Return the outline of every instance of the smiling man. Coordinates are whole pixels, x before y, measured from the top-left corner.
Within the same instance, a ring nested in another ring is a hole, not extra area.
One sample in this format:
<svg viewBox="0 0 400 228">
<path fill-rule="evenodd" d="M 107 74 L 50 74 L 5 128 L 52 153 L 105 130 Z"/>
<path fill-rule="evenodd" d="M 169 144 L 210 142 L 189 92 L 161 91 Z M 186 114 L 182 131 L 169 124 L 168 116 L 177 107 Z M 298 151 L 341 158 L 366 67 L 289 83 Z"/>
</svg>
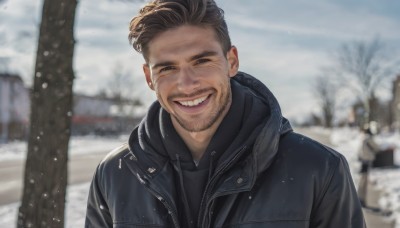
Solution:
<svg viewBox="0 0 400 228">
<path fill-rule="evenodd" d="M 157 94 L 157 99 L 149 109 L 146 116 L 138 127 L 133 130 L 128 143 L 114 150 L 99 164 L 91 185 L 86 218 L 86 227 L 243 227 L 299 228 L 346 227 L 365 227 L 361 208 L 346 161 L 343 156 L 329 148 L 299 134 L 293 132 L 288 121 L 282 115 L 277 101 L 268 88 L 255 78 L 238 70 L 239 61 L 237 48 L 231 44 L 223 13 L 213 0 L 155 0 L 142 8 L 137 16 L 131 20 L 129 38 L 135 49 L 143 54 L 145 62 L 143 69 L 148 86 Z"/>
<path fill-rule="evenodd" d="M 230 107 L 232 101 L 230 83 L 230 78 L 236 75 L 238 68 L 238 59 L 236 47 L 231 47 L 225 54 L 212 29 L 189 25 L 183 25 L 176 28 L 170 29 L 157 36 L 149 42 L 147 61 L 143 68 L 150 88 L 156 91 L 159 102 L 166 112 L 170 114 L 172 123 L 175 129 L 185 142 L 195 160 L 199 161 L 214 134 Z"/>
</svg>

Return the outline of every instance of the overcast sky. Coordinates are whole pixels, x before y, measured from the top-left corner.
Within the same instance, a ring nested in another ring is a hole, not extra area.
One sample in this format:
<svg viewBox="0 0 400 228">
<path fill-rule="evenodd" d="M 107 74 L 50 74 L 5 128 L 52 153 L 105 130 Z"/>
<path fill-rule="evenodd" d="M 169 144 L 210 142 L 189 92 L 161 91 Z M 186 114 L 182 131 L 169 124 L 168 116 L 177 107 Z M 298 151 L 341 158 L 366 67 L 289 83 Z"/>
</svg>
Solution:
<svg viewBox="0 0 400 228">
<path fill-rule="evenodd" d="M 232 41 L 239 51 L 240 69 L 255 76 L 265 83 L 278 98 L 284 115 L 292 119 L 298 119 L 318 110 L 311 86 L 313 79 L 319 72 L 320 68 L 330 63 L 330 53 L 334 52 L 343 43 L 359 40 L 370 40 L 377 35 L 394 57 L 400 57 L 400 1 L 390 0 L 286 0 L 282 1 L 266 0 L 215 0 L 224 10 Z M 75 91 L 87 94 L 94 94 L 100 89 L 106 87 L 117 64 L 121 65 L 124 70 L 131 73 L 135 83 L 131 92 L 148 104 L 156 98 L 147 87 L 141 68 L 144 59 L 130 47 L 127 37 L 129 20 L 138 12 L 140 4 L 127 1 L 107 0 L 96 1 L 90 0 L 80 0 L 78 5 L 75 34 L 77 41 L 74 64 L 76 75 L 74 87 Z M 0 63 L 0 69 L 7 69 L 22 76 L 27 86 L 31 85 L 33 72 L 42 1 L 12 0 L 2 0 L 0 4 Z M 391 89 L 387 84 L 386 90 Z"/>
</svg>

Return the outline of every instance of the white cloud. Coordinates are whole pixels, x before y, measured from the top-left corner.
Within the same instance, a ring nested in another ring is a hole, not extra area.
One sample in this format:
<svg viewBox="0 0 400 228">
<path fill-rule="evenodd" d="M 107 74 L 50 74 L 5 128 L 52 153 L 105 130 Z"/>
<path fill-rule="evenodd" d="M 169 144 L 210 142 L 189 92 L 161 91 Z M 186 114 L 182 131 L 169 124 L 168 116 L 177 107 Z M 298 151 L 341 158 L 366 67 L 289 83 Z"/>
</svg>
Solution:
<svg viewBox="0 0 400 228">
<path fill-rule="evenodd" d="M 290 33 L 297 36 L 326 37 L 333 39 L 343 39 L 364 38 L 365 35 L 371 36 L 378 33 L 388 38 L 400 38 L 400 32 L 398 29 L 399 23 L 398 18 L 394 19 L 381 14 L 378 14 L 372 10 L 365 10 L 361 4 L 352 6 L 346 3 L 339 6 L 337 2 L 331 1 L 303 1 L 295 0 L 282 2 L 264 1 L 258 1 L 258 4 L 250 4 L 237 0 L 232 1 L 221 1 L 222 5 L 226 8 L 226 15 L 230 22 L 242 28 L 258 30 L 266 32 Z M 390 5 L 390 1 L 386 2 Z"/>
<path fill-rule="evenodd" d="M 358 5 L 353 1 L 327 1 L 291 0 L 285 1 L 257 0 L 254 4 L 241 0 L 216 0 L 225 11 L 233 42 L 238 47 L 242 70 L 253 74 L 270 87 L 280 102 L 284 113 L 288 116 L 305 115 L 316 109 L 315 102 L 310 91 L 310 82 L 313 76 L 318 73 L 318 68 L 328 63 L 328 52 L 338 47 L 342 42 L 361 39 L 369 39 L 379 33 L 383 41 L 388 43 L 393 50 L 400 49 L 398 41 L 400 37 L 400 19 L 394 14 L 386 15 L 384 4 L 393 4 L 388 0 L 382 0 L 380 12 L 371 0 Z M 76 91 L 92 94 L 107 83 L 112 74 L 112 69 L 118 61 L 131 72 L 137 83 L 133 91 L 147 103 L 155 99 L 153 92 L 147 88 L 141 69 L 143 58 L 132 49 L 127 40 L 129 21 L 138 11 L 140 3 L 131 3 L 116 1 L 95 1 L 85 0 L 78 3 L 75 33 L 77 41 L 74 64 L 77 77 L 74 87 Z M 33 69 L 36 47 L 36 34 L 42 1 L 10 0 L 0 5 L 0 34 L 6 34 L 6 38 L 0 39 L 1 57 L 11 58 L 10 67 L 21 74 L 29 85 Z M 27 31 L 33 37 L 16 40 L 20 31 Z"/>
</svg>

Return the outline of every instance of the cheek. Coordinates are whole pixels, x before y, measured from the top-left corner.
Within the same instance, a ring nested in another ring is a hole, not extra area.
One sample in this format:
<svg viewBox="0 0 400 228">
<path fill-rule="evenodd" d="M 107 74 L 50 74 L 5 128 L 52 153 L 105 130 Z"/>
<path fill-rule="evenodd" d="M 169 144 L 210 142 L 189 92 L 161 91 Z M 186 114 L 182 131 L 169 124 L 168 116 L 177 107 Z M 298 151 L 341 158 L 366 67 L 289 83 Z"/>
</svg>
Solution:
<svg viewBox="0 0 400 228">
<path fill-rule="evenodd" d="M 154 91 L 156 92 L 157 99 L 161 106 L 165 109 L 166 109 L 166 104 L 165 106 L 166 100 L 167 99 L 163 99 L 166 97 L 163 97 L 162 92 L 161 94 L 158 90 Z"/>
<path fill-rule="evenodd" d="M 166 88 L 164 84 L 164 87 L 162 83 L 156 83 L 154 86 L 154 90 L 156 94 L 157 98 L 162 105 L 165 106 L 163 105 L 167 102 L 168 92 L 168 88 Z"/>
<path fill-rule="evenodd" d="M 155 90 L 160 91 L 164 91 L 170 87 L 172 83 L 172 77 L 170 76 L 161 76 L 157 77 L 154 77 L 153 80 Z"/>
<path fill-rule="evenodd" d="M 228 68 L 227 64 L 219 63 L 210 63 L 210 64 L 200 67 L 197 70 L 198 73 L 205 76 L 216 77 L 212 75 L 219 74 L 226 74 L 227 70 L 228 72 Z"/>
<path fill-rule="evenodd" d="M 156 95 L 159 100 L 162 99 L 163 93 L 159 86 L 155 86 L 155 91 Z"/>
</svg>

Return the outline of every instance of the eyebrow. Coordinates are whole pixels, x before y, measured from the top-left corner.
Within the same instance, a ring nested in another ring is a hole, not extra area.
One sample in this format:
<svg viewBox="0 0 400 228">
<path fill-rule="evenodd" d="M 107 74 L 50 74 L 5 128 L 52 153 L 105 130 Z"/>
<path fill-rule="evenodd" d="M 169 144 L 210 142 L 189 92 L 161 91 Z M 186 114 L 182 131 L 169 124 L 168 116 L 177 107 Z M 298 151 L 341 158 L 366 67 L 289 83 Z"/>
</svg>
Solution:
<svg viewBox="0 0 400 228">
<path fill-rule="evenodd" d="M 194 56 L 190 58 L 190 62 L 191 61 L 202 58 L 206 57 L 213 56 L 217 55 L 218 53 L 214 51 L 204 51 L 204 52 Z"/>
<path fill-rule="evenodd" d="M 205 51 L 201 53 L 193 56 L 189 58 L 189 61 L 194 61 L 194 60 L 206 57 L 218 55 L 218 53 L 214 51 Z M 155 64 L 152 68 L 152 69 L 156 69 L 162 67 L 173 65 L 174 65 L 174 62 L 172 61 L 164 61 L 166 62 L 162 62 Z"/>
<path fill-rule="evenodd" d="M 170 61 L 167 61 L 159 63 L 156 64 L 152 67 L 150 68 L 155 69 L 162 67 L 169 66 L 174 64 L 174 62 Z"/>
</svg>

